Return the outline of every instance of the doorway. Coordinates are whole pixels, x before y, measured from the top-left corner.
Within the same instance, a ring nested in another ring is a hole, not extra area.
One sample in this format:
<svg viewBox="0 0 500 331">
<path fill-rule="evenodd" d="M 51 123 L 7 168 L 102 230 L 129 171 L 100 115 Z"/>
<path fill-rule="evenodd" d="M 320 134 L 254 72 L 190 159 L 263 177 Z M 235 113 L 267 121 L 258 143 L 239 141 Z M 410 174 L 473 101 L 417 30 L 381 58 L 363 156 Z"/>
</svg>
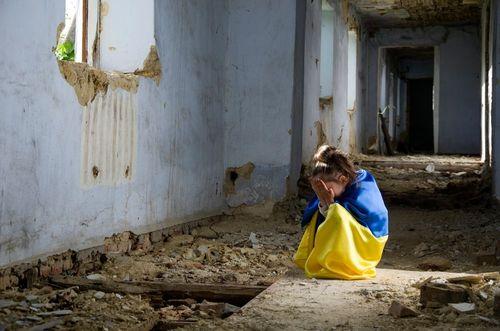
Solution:
<svg viewBox="0 0 500 331">
<path fill-rule="evenodd" d="M 408 117 L 409 139 L 409 148 L 411 153 L 434 153 L 433 108 L 433 78 L 423 78 L 421 79 L 408 79 L 407 84 L 407 107 Z"/>
</svg>

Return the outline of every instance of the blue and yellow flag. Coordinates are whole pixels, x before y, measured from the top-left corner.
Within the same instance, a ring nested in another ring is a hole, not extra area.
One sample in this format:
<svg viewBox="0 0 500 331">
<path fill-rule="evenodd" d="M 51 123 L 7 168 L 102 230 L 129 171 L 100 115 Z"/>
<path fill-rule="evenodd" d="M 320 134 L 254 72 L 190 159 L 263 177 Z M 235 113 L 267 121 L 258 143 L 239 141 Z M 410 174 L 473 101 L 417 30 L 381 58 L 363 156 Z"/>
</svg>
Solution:
<svg viewBox="0 0 500 331">
<path fill-rule="evenodd" d="M 388 212 L 374 178 L 370 173 L 364 170 L 359 170 L 355 181 L 347 187 L 345 192 L 329 208 L 326 219 L 319 213 L 318 208 L 319 201 L 316 196 L 307 206 L 303 216 L 302 225 L 307 226 L 298 249 L 294 257 L 295 263 L 304 270 L 308 277 L 321 278 L 357 279 L 371 278 L 376 275 L 375 268 L 381 259 L 383 250 L 388 237 Z"/>
</svg>

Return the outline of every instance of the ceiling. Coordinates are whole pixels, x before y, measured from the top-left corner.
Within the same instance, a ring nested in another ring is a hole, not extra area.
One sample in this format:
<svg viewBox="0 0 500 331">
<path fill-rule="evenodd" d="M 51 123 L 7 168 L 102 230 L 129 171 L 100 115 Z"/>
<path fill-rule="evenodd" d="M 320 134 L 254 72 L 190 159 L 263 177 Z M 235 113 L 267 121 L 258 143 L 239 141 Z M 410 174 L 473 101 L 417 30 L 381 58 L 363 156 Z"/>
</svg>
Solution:
<svg viewBox="0 0 500 331">
<path fill-rule="evenodd" d="M 481 12 L 481 0 L 349 0 L 368 27 L 407 27 L 445 24 L 443 25 L 458 24 L 479 23 Z"/>
<path fill-rule="evenodd" d="M 396 47 L 394 48 L 388 48 L 387 50 L 389 55 L 394 57 L 396 59 L 409 58 L 413 59 L 428 60 L 434 60 L 434 47 Z"/>
</svg>

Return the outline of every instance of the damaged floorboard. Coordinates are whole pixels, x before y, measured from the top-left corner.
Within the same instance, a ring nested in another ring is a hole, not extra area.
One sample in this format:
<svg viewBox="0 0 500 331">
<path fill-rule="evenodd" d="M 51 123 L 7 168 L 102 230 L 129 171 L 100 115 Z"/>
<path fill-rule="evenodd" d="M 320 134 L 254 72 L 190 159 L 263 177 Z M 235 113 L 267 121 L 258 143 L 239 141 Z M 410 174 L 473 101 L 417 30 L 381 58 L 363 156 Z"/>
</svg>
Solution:
<svg viewBox="0 0 500 331">
<path fill-rule="evenodd" d="M 222 302 L 226 302 L 237 305 L 244 305 L 260 293 L 266 289 L 266 286 L 254 286 L 223 284 L 205 284 L 175 283 L 148 281 L 123 282 L 108 280 L 92 280 L 83 278 L 75 277 L 56 276 L 49 279 L 48 284 L 56 288 L 67 288 L 77 286 L 81 290 L 93 290 L 111 293 L 134 294 L 141 294 L 154 296 L 158 296 L 169 299 L 180 299 L 191 298 L 197 300 L 204 300 Z"/>
</svg>

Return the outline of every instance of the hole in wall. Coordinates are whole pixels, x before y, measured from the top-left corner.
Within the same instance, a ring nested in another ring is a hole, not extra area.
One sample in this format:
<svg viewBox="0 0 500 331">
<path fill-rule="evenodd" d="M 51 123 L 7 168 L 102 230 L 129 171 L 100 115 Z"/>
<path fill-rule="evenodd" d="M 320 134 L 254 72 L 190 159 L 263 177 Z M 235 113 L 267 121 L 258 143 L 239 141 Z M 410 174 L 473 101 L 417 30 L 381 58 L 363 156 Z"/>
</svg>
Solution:
<svg viewBox="0 0 500 331">
<path fill-rule="evenodd" d="M 93 166 L 92 171 L 93 177 L 96 178 L 97 178 L 99 174 L 99 170 L 97 166 Z"/>
<path fill-rule="evenodd" d="M 238 174 L 237 172 L 233 170 L 234 171 L 230 171 L 229 176 L 229 177 L 231 181 L 234 185 L 235 182 L 238 178 Z"/>
<path fill-rule="evenodd" d="M 255 168 L 255 166 L 251 161 L 239 167 L 231 167 L 226 169 L 225 174 L 224 189 L 224 193 L 227 195 L 235 193 L 236 187 L 236 180 L 243 179 L 249 180 Z"/>
</svg>

